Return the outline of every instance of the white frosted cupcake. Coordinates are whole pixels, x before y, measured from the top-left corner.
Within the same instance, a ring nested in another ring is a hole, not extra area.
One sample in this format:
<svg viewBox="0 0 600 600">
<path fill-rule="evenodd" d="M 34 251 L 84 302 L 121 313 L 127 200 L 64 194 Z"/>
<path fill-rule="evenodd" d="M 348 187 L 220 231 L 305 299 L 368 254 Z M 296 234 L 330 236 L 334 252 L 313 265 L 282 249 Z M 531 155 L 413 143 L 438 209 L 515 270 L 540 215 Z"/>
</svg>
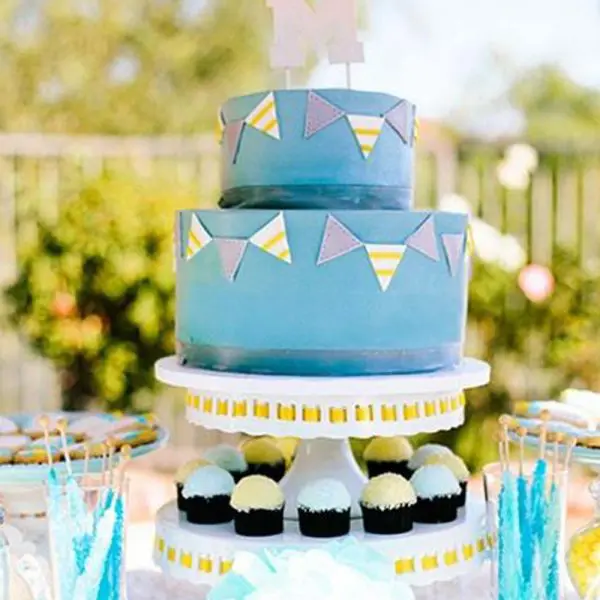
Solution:
<svg viewBox="0 0 600 600">
<path fill-rule="evenodd" d="M 204 458 L 216 465 L 228 471 L 233 477 L 237 484 L 247 473 L 248 466 L 243 453 L 236 448 L 225 444 L 222 444 L 208 449 L 203 454 Z"/>
<path fill-rule="evenodd" d="M 416 472 L 420 467 L 424 466 L 427 459 L 432 456 L 447 455 L 451 455 L 453 454 L 451 450 L 445 446 L 439 444 L 435 444 L 426 444 L 417 448 L 408 463 L 408 468 L 411 472 L 410 476 Z"/>
<path fill-rule="evenodd" d="M 417 502 L 414 513 L 414 521 L 421 523 L 447 523 L 456 520 L 458 508 L 457 504 L 461 489 L 458 481 L 450 469 L 446 466 L 438 464 L 424 466 L 418 469 L 410 480 L 417 496 Z"/>
<path fill-rule="evenodd" d="M 425 465 L 441 464 L 449 468 L 452 472 L 458 481 L 461 489 L 461 492 L 457 500 L 457 506 L 460 508 L 464 507 L 466 503 L 467 489 L 470 476 L 470 473 L 463 460 L 458 456 L 454 454 L 448 455 L 442 454 L 444 455 L 433 455 L 427 458 L 425 462 Z"/>
<path fill-rule="evenodd" d="M 182 494 L 185 501 L 185 510 L 188 522 L 195 524 L 216 524 L 230 522 L 234 516 L 229 503 L 235 484 L 232 476 L 225 470 L 213 465 L 208 465 L 197 468 L 187 479 L 184 484 Z"/>
<path fill-rule="evenodd" d="M 202 458 L 189 461 L 180 467 L 175 474 L 175 481 L 177 496 L 177 504 L 180 511 L 185 512 L 186 508 L 186 501 L 182 494 L 184 485 L 185 482 L 192 473 L 201 467 L 210 465 L 211 463 L 207 460 Z"/>
<path fill-rule="evenodd" d="M 280 486 L 270 478 L 260 475 L 254 475 L 243 478 L 235 487 L 231 500 L 231 505 L 234 510 L 235 518 L 235 530 L 237 534 L 252 537 L 259 537 L 277 535 L 283 533 L 284 525 L 283 512 L 284 514 L 285 499 Z"/>
<path fill-rule="evenodd" d="M 299 527 L 303 536 L 321 538 L 329 538 L 347 535 L 350 530 L 350 517 L 351 497 L 346 487 L 340 482 L 334 479 L 322 479 L 311 482 L 300 491 L 297 500 Z"/>
<path fill-rule="evenodd" d="M 360 501 L 365 532 L 385 535 L 406 533 L 413 528 L 413 510 L 417 500 L 413 489 L 408 481 L 400 475 L 387 473 L 376 477 L 370 480 L 363 490 Z"/>
</svg>

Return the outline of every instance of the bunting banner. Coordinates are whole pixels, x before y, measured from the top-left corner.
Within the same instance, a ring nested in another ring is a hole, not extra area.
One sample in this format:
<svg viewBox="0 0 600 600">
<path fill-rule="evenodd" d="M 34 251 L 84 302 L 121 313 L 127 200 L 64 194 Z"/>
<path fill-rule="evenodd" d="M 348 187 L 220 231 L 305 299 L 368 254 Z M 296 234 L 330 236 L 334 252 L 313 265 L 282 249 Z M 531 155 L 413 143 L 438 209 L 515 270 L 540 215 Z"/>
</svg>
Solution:
<svg viewBox="0 0 600 600">
<path fill-rule="evenodd" d="M 399 265 L 404 257 L 406 250 L 406 245 L 402 245 L 396 244 L 392 245 L 388 244 L 365 244 L 365 248 L 382 291 L 386 292 L 396 272 Z"/>
<path fill-rule="evenodd" d="M 280 131 L 277 113 L 275 94 L 271 91 L 245 119 L 246 124 L 280 141 Z"/>
<path fill-rule="evenodd" d="M 187 260 L 191 260 L 197 253 L 208 245 L 213 239 L 203 226 L 195 213 L 192 217 L 188 236 L 186 254 Z"/>
<path fill-rule="evenodd" d="M 345 116 L 345 112 L 332 104 L 319 95 L 312 91 L 308 91 L 307 106 L 304 137 L 308 139 L 320 131 L 341 119 Z"/>
<path fill-rule="evenodd" d="M 249 239 L 250 243 L 278 259 L 291 265 L 292 260 L 287 235 L 284 217 L 282 211 L 272 220 Z"/>
<path fill-rule="evenodd" d="M 233 282 L 237 274 L 248 244 L 247 240 L 228 238 L 219 238 L 215 240 L 221 261 L 222 270 L 224 275 L 228 281 Z"/>
<path fill-rule="evenodd" d="M 356 115 L 346 115 L 364 158 L 367 160 L 372 153 L 382 131 L 385 120 L 384 117 Z"/>
<path fill-rule="evenodd" d="M 406 144 L 411 144 L 414 136 L 415 106 L 407 101 L 403 100 L 383 116 L 386 121 L 401 138 Z"/>
<path fill-rule="evenodd" d="M 408 247 L 419 252 L 434 261 L 439 262 L 440 258 L 438 248 L 436 231 L 435 230 L 434 216 L 432 215 L 427 218 L 411 236 L 405 242 Z"/>
<path fill-rule="evenodd" d="M 234 121 L 226 125 L 224 132 L 225 147 L 231 163 L 235 164 L 237 160 L 237 157 L 240 147 L 242 135 L 245 125 L 244 120 L 237 120 L 239 121 Z"/>
<path fill-rule="evenodd" d="M 317 262 L 318 266 L 345 255 L 362 246 L 362 242 L 334 217 L 330 215 L 328 215 L 324 234 Z"/>
<path fill-rule="evenodd" d="M 458 273 L 460 267 L 464 246 L 465 238 L 465 234 L 443 234 L 441 237 L 451 274 L 454 278 Z"/>
</svg>

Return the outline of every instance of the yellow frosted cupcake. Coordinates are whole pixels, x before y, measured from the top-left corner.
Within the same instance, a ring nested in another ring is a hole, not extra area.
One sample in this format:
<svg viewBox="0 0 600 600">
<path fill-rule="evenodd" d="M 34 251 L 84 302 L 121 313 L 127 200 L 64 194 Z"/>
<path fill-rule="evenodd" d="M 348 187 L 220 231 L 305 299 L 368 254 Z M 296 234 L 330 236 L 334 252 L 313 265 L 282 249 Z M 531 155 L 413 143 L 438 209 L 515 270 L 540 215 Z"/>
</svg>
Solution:
<svg viewBox="0 0 600 600">
<path fill-rule="evenodd" d="M 408 481 L 403 477 L 396 474 L 386 473 L 371 479 L 364 488 L 360 499 L 360 504 L 363 516 L 364 531 L 368 533 L 380 534 L 399 534 L 409 532 L 413 527 L 413 508 L 416 504 L 417 500 L 414 490 Z"/>
<path fill-rule="evenodd" d="M 265 438 L 259 438 L 245 443 L 242 449 L 248 468 L 248 475 L 261 475 L 269 478 L 278 483 L 284 477 L 286 470 L 286 465 L 284 456 L 282 452 L 275 443 Z"/>
<path fill-rule="evenodd" d="M 367 446 L 362 457 L 366 463 L 368 472 L 369 478 L 373 478 L 385 473 L 392 473 L 400 475 L 406 478 L 410 477 L 412 473 L 408 467 L 408 464 L 413 455 L 413 447 L 407 439 L 402 437 L 379 437 L 372 440 Z"/>
<path fill-rule="evenodd" d="M 283 515 L 285 503 L 285 499 L 282 491 L 278 484 L 271 479 L 261 475 L 253 475 L 243 479 L 236 485 L 231 498 L 231 504 L 235 514 L 235 530 L 237 534 L 250 537 L 259 537 L 277 535 L 283 533 L 284 525 Z"/>
</svg>

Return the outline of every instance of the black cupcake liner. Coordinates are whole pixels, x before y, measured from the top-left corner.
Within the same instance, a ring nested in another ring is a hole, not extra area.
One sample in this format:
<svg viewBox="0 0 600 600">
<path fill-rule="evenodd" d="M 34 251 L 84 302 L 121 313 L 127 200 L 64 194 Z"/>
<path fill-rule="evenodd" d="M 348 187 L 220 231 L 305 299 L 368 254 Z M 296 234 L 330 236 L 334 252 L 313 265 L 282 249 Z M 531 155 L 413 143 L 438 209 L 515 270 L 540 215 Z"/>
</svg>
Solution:
<svg viewBox="0 0 600 600">
<path fill-rule="evenodd" d="M 325 510 L 327 511 L 310 511 L 302 508 L 298 508 L 299 524 L 300 531 L 303 536 L 315 538 L 330 538 L 343 536 L 349 534 L 350 530 L 350 509 L 343 511 Z"/>
<path fill-rule="evenodd" d="M 248 464 L 248 468 L 247 475 L 262 475 L 278 483 L 282 480 L 286 472 L 286 465 L 284 461 L 272 464 L 262 463 Z"/>
<path fill-rule="evenodd" d="M 245 477 L 249 474 L 247 471 L 229 471 L 229 472 L 232 476 L 236 484 L 238 483 Z"/>
<path fill-rule="evenodd" d="M 413 506 L 404 506 L 393 508 L 375 508 L 366 506 L 361 503 L 361 507 L 363 518 L 363 522 L 364 532 L 369 533 L 383 535 L 393 535 L 407 533 L 413 529 Z"/>
<path fill-rule="evenodd" d="M 227 523 L 232 521 L 234 515 L 230 503 L 230 496 L 226 495 L 219 495 L 211 497 L 192 497 L 185 500 L 186 514 L 188 522 L 195 524 L 216 524 Z"/>
<path fill-rule="evenodd" d="M 457 503 L 458 499 L 458 495 L 453 496 L 428 498 L 418 498 L 416 506 L 414 508 L 414 521 L 418 523 L 433 524 L 449 523 L 455 521 L 458 515 L 458 508 Z"/>
<path fill-rule="evenodd" d="M 367 461 L 367 469 L 369 478 L 371 479 L 380 475 L 388 473 L 397 474 L 409 480 L 412 475 L 412 471 L 408 466 L 408 461 Z"/>
<path fill-rule="evenodd" d="M 283 533 L 284 527 L 284 506 L 280 508 L 271 510 L 267 509 L 251 509 L 247 511 L 242 511 L 234 510 L 235 524 L 235 530 L 236 534 L 247 537 L 262 537 L 278 535 Z"/>
<path fill-rule="evenodd" d="M 186 512 L 186 500 L 183 496 L 183 487 L 184 487 L 182 483 L 176 483 L 177 501 L 177 506 L 179 511 L 182 512 Z"/>
<path fill-rule="evenodd" d="M 466 504 L 468 484 L 468 480 L 464 482 L 459 482 L 461 490 L 456 502 L 457 508 L 463 508 Z"/>
</svg>

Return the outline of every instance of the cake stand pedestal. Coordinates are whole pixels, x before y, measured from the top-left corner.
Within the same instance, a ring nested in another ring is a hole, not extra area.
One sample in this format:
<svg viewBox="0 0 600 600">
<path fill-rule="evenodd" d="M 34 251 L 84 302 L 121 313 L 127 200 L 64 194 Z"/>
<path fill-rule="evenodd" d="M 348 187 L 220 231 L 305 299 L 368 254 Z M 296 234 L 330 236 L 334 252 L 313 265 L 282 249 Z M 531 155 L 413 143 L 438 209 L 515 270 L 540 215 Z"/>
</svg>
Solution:
<svg viewBox="0 0 600 600">
<path fill-rule="evenodd" d="M 319 478 L 334 478 L 344 483 L 352 497 L 352 536 L 386 554 L 393 562 L 396 574 L 412 585 L 425 586 L 440 581 L 448 581 L 480 567 L 494 541 L 486 536 L 484 504 L 471 500 L 455 522 L 442 525 L 416 525 L 413 531 L 402 535 L 379 536 L 364 534 L 358 501 L 367 479 L 354 459 L 348 439 L 428 433 L 459 427 L 464 423 L 465 389 L 486 385 L 490 376 L 490 367 L 481 361 L 467 359 L 457 368 L 416 375 L 329 378 L 265 376 L 215 372 L 180 366 L 174 356 L 157 362 L 155 375 L 163 383 L 187 389 L 186 417 L 193 424 L 230 433 L 244 433 L 255 436 L 296 437 L 302 440 L 293 465 L 281 484 L 286 500 L 284 535 L 253 539 L 235 535 L 232 523 L 219 526 L 198 526 L 189 524 L 171 503 L 158 513 L 154 556 L 156 564 L 168 574 L 198 584 L 213 584 L 230 569 L 236 552 L 243 550 L 256 551 L 265 548 L 295 547 L 309 549 L 327 542 L 302 536 L 298 531 L 296 498 L 304 485 Z"/>
<path fill-rule="evenodd" d="M 293 465 L 280 485 L 286 498 L 285 519 L 297 520 L 296 498 L 303 487 L 315 479 L 315 474 L 318 473 L 320 478 L 335 478 L 346 486 L 353 500 L 351 515 L 352 519 L 361 517 L 360 508 L 357 501 L 365 484 L 368 480 L 355 461 L 349 442 L 345 440 L 338 440 L 318 439 L 320 440 L 301 441 Z"/>
</svg>

